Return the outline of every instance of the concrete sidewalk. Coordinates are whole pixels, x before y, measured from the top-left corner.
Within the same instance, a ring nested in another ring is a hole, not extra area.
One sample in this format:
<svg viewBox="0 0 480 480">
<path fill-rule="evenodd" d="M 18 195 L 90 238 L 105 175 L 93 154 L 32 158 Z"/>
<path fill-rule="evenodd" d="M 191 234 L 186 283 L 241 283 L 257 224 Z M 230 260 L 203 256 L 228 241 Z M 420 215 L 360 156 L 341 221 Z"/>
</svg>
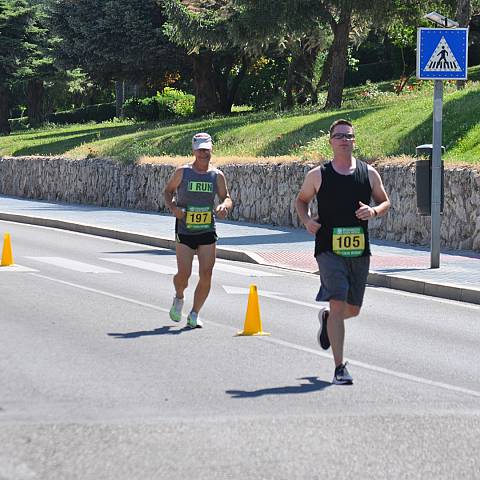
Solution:
<svg viewBox="0 0 480 480">
<path fill-rule="evenodd" d="M 368 284 L 417 293 L 480 304 L 480 253 L 452 251 L 441 253 L 440 269 L 430 269 L 430 253 L 428 248 L 416 247 L 395 242 L 373 240 L 372 245 L 372 258 Z M 0 219 L 5 220 L 47 226 L 167 248 L 174 248 L 174 218 L 170 215 L 137 211 L 29 200 L 0 195 Z M 313 255 L 314 238 L 304 230 L 284 227 L 276 227 L 238 222 L 221 221 L 217 223 L 217 230 L 220 238 L 218 244 L 218 258 L 268 265 L 314 273 L 319 271 Z"/>
</svg>

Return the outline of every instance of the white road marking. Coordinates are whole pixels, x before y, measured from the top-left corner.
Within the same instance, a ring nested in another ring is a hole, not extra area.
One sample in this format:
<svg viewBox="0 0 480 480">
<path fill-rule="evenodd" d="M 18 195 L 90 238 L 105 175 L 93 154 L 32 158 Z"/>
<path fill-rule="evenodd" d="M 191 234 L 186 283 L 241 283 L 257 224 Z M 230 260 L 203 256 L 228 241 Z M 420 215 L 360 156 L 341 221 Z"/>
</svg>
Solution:
<svg viewBox="0 0 480 480">
<path fill-rule="evenodd" d="M 346 359 L 351 364 L 365 369 L 412 382 L 439 388 L 480 398 L 480 391 L 472 390 L 440 382 L 431 381 L 431 380 L 401 372 L 388 369 L 350 359 Z M 30 275 L 47 280 L 112 298 L 166 313 L 170 310 L 144 302 L 92 288 L 80 285 L 35 273 L 31 273 Z M 265 336 L 266 337 L 252 337 L 260 341 L 264 341 L 311 354 L 331 360 L 331 355 L 320 351 L 289 342 L 274 338 Z M 239 329 L 232 327 L 209 320 L 209 324 L 236 332 Z M 185 313 L 182 317 L 186 317 Z"/>
<path fill-rule="evenodd" d="M 155 272 L 157 273 L 169 275 L 174 275 L 178 272 L 176 268 L 162 265 L 151 262 L 144 261 L 131 258 L 124 258 L 120 257 L 110 258 L 104 257 L 99 260 L 111 262 L 132 267 Z"/>
<path fill-rule="evenodd" d="M 27 258 L 36 261 L 71 270 L 84 273 L 106 273 L 110 274 L 114 273 L 117 274 L 122 272 L 116 271 L 93 265 L 61 257 L 34 257 L 28 256 Z"/>
<path fill-rule="evenodd" d="M 401 372 L 396 371 L 362 362 L 346 358 L 344 359 L 349 362 L 349 364 L 366 369 L 405 380 L 431 386 L 436 387 L 455 392 L 462 393 L 480 398 L 480 391 L 472 390 L 440 382 L 430 380 L 420 377 Z M 280 345 L 297 350 L 313 354 L 325 358 L 332 359 L 331 355 L 323 352 L 282 340 L 270 337 L 254 337 L 261 340 Z"/>
<path fill-rule="evenodd" d="M 20 272 L 24 273 L 29 272 L 37 272 L 39 271 L 28 267 L 27 267 L 15 264 L 14 265 L 8 266 L 1 266 L 0 269 L 0 273 L 13 272 Z"/>
<path fill-rule="evenodd" d="M 254 277 L 280 277 L 283 275 L 264 271 L 256 270 L 249 268 L 241 267 L 228 264 L 216 261 L 214 269 L 245 276 Z"/>
<path fill-rule="evenodd" d="M 103 257 L 99 259 L 101 260 L 129 266 L 162 274 L 170 275 L 174 275 L 178 272 L 176 267 L 167 266 L 141 260 L 137 260 L 132 258 L 127 258 L 120 256 L 116 256 L 114 257 Z M 245 276 L 262 277 L 277 277 L 282 275 L 266 272 L 216 262 L 214 269 Z M 198 275 L 198 261 L 194 261 L 192 268 L 192 275 Z"/>
<path fill-rule="evenodd" d="M 318 304 L 305 302 L 293 299 L 288 298 L 283 296 L 279 293 L 257 289 L 258 295 L 264 297 L 282 301 L 312 308 L 317 309 L 321 308 L 322 304 Z M 229 294 L 249 294 L 249 288 L 238 287 L 232 286 L 225 286 L 224 284 L 223 289 Z"/>
<path fill-rule="evenodd" d="M 94 293 L 123 301 L 167 313 L 169 313 L 169 309 L 158 307 L 154 305 L 119 295 L 114 294 L 94 288 L 88 287 L 70 282 L 61 280 L 51 277 L 35 273 L 31 273 L 30 275 L 48 280 L 54 282 L 69 286 L 75 288 Z M 186 313 L 182 316 L 186 317 Z"/>
</svg>

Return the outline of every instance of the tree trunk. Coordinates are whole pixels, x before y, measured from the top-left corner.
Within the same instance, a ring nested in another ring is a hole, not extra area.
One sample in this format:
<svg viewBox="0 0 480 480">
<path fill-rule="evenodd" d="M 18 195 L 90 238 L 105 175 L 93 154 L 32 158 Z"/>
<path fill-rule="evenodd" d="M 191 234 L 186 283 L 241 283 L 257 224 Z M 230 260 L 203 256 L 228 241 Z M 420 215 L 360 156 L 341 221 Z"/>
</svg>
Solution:
<svg viewBox="0 0 480 480">
<path fill-rule="evenodd" d="M 225 98 L 221 99 L 222 103 L 222 111 L 226 114 L 230 114 L 236 97 L 237 92 L 242 81 L 245 78 L 249 64 L 245 57 L 243 57 L 241 67 L 237 75 L 233 78 L 229 87 L 227 90 L 227 94 Z"/>
<path fill-rule="evenodd" d="M 227 114 L 231 113 L 231 108 L 233 104 L 233 100 L 231 96 L 232 85 L 229 85 L 230 81 L 230 74 L 235 64 L 235 58 L 231 55 L 226 54 L 224 55 L 212 55 L 212 67 L 214 72 L 216 97 L 217 97 L 219 104 L 219 112 L 223 114 Z"/>
<path fill-rule="evenodd" d="M 8 120 L 10 111 L 9 110 L 9 93 L 8 89 L 4 86 L 0 85 L 0 135 L 9 135 L 11 131 L 10 125 Z"/>
<path fill-rule="evenodd" d="M 289 65 L 285 87 L 285 92 L 286 96 L 285 103 L 285 109 L 289 109 L 293 108 L 294 104 L 293 90 L 294 88 L 294 70 L 295 64 L 293 58 Z"/>
<path fill-rule="evenodd" d="M 195 97 L 195 101 L 194 110 L 197 115 L 202 115 L 210 113 L 222 113 L 222 108 L 221 103 L 217 94 L 216 77 L 213 65 L 213 53 L 204 51 L 192 56 L 193 66 L 193 78 Z"/>
<path fill-rule="evenodd" d="M 322 73 L 319 81 L 317 87 L 317 91 L 318 91 L 320 87 L 321 87 L 327 83 L 330 76 L 332 62 L 333 50 L 333 42 L 329 49 L 322 69 Z"/>
<path fill-rule="evenodd" d="M 118 81 L 115 81 L 115 89 L 116 111 L 116 117 L 121 118 L 123 118 L 123 107 L 125 99 L 125 82 L 120 80 L 116 80 Z"/>
<path fill-rule="evenodd" d="M 346 0 L 342 6 L 339 21 L 332 25 L 332 28 L 334 36 L 332 54 L 332 61 L 327 98 L 325 108 L 341 108 L 347 59 L 347 51 L 349 36 L 351 25 L 351 20 L 353 5 L 353 0 Z"/>
<path fill-rule="evenodd" d="M 319 49 L 318 47 L 313 48 L 309 48 L 302 44 L 301 51 L 296 60 L 295 76 L 294 74 L 297 97 L 297 104 L 303 105 L 309 102 L 314 106 L 317 102 L 317 90 L 312 83 L 314 74 L 314 68 Z"/>
<path fill-rule="evenodd" d="M 44 84 L 42 80 L 33 78 L 29 80 L 27 86 L 27 114 L 30 126 L 36 127 L 42 124 L 44 120 L 43 104 L 44 96 Z"/>
<path fill-rule="evenodd" d="M 456 15 L 456 19 L 460 27 L 468 27 L 471 19 L 471 9 L 470 0 L 457 0 Z M 465 80 L 457 80 L 456 84 L 457 90 L 462 90 L 465 86 Z"/>
</svg>

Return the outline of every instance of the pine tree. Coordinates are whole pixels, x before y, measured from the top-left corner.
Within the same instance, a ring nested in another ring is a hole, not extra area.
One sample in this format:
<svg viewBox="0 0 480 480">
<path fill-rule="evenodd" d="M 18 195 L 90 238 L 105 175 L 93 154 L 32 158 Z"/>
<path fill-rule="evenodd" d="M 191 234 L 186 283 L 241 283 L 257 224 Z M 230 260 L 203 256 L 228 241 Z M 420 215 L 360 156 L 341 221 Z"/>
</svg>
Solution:
<svg viewBox="0 0 480 480">
<path fill-rule="evenodd" d="M 0 0 L 0 134 L 8 135 L 10 132 L 10 126 L 8 121 L 10 108 L 10 90 L 13 83 L 17 78 L 28 55 L 27 34 L 28 27 L 31 16 L 31 12 L 25 0 Z"/>
</svg>

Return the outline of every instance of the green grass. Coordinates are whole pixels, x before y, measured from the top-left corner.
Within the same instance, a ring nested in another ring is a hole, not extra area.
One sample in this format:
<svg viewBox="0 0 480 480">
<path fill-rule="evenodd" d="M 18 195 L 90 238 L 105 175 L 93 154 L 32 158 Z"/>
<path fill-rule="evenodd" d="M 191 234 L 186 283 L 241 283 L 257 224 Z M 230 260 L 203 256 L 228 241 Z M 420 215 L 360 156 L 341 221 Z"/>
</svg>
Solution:
<svg viewBox="0 0 480 480">
<path fill-rule="evenodd" d="M 357 141 L 356 155 L 360 158 L 379 158 L 415 154 L 415 146 L 432 141 L 433 82 L 413 81 L 410 88 L 397 97 L 392 91 L 392 82 L 372 84 L 345 90 L 344 105 L 341 110 L 327 111 L 312 107 L 286 113 L 264 112 L 250 112 L 244 108 L 237 108 L 235 115 L 224 117 L 211 117 L 186 122 L 138 123 L 131 121 L 120 121 L 91 124 L 46 127 L 41 129 L 16 132 L 0 139 L 0 155 L 33 155 L 104 156 L 131 163 L 142 156 L 190 156 L 190 138 L 196 131 L 209 131 L 215 140 L 215 155 L 225 157 L 265 157 L 286 156 L 301 159 L 317 159 L 330 157 L 327 130 L 332 121 L 341 117 L 351 119 L 356 127 Z M 480 110 L 480 66 L 469 69 L 469 82 L 463 91 L 455 91 L 454 82 L 445 83 L 443 114 L 443 143 L 447 149 L 444 158 L 448 163 L 467 163 L 480 165 L 480 126 L 478 114 Z"/>
</svg>

